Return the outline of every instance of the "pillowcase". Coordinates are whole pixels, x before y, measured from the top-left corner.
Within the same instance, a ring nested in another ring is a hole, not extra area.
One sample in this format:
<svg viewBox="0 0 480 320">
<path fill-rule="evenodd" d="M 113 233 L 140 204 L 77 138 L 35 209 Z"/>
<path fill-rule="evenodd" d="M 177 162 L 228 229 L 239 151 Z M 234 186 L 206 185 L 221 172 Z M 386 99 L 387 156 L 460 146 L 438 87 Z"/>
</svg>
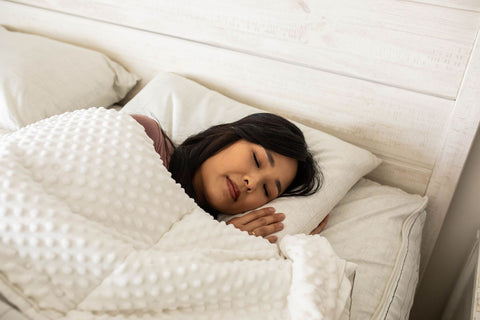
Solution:
<svg viewBox="0 0 480 320">
<path fill-rule="evenodd" d="M 17 32 L 11 32 L 0 26 L 0 41 L 1 45 L 0 54 L 0 127 L 9 130 L 14 130 L 47 117 L 76 109 L 99 106 L 107 107 L 123 98 L 140 78 L 128 72 L 124 68 L 101 53 L 43 37 Z"/>
<path fill-rule="evenodd" d="M 179 144 L 189 136 L 208 128 L 213 125 L 234 121 L 250 114 L 264 111 L 235 101 L 205 87 L 195 82 L 171 73 L 160 73 L 123 108 L 123 112 L 143 114 L 156 119 L 173 142 Z M 368 151 L 360 148 L 320 131 L 296 123 L 304 133 L 308 145 L 324 176 L 324 183 L 321 189 L 313 195 L 306 197 L 283 197 L 275 199 L 265 206 L 274 206 L 277 212 L 285 212 L 284 229 L 276 234 L 280 238 L 287 234 L 308 233 L 315 228 L 346 193 L 361 177 L 375 168 L 381 161 Z M 221 215 L 219 220 L 227 220 L 233 217 Z"/>
<path fill-rule="evenodd" d="M 418 281 L 419 273 L 421 237 L 425 219 L 425 208 L 427 204 L 427 198 L 416 195 L 409 194 L 399 189 L 382 185 L 366 179 L 361 179 L 346 195 L 331 212 L 328 223 L 321 235 L 328 239 L 335 251 L 340 257 L 356 264 L 355 282 L 352 292 L 351 319 L 389 320 L 408 319 Z"/>
</svg>

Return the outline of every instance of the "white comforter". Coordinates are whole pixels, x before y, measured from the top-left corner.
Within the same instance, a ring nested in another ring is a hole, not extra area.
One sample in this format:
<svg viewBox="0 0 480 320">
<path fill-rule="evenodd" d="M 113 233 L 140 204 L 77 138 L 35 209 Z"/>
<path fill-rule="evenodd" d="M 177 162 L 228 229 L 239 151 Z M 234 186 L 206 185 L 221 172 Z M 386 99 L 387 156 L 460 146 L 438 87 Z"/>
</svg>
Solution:
<svg viewBox="0 0 480 320">
<path fill-rule="evenodd" d="M 352 265 L 337 257 L 326 240 L 319 236 L 286 236 L 278 246 L 216 221 L 198 207 L 171 178 L 141 126 L 128 115 L 110 110 L 92 108 L 49 118 L 0 138 L 0 292 L 26 315 L 35 319 L 337 319 L 348 316 L 348 303 L 351 285 L 347 277 Z"/>
</svg>

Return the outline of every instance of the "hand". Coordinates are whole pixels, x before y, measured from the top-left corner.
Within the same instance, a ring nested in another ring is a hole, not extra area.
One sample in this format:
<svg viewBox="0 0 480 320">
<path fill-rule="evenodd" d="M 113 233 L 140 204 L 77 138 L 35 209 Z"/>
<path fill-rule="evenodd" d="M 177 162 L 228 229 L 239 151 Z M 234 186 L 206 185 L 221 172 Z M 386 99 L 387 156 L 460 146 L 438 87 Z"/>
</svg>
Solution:
<svg viewBox="0 0 480 320">
<path fill-rule="evenodd" d="M 310 234 L 310 235 L 319 234 L 325 227 L 327 223 L 329 218 L 329 213 L 320 223 Z"/>
<path fill-rule="evenodd" d="M 252 211 L 240 217 L 234 218 L 227 222 L 227 224 L 233 224 L 237 228 L 243 231 L 247 231 L 251 235 L 264 237 L 272 243 L 275 243 L 278 239 L 278 237 L 269 235 L 283 229 L 283 223 L 280 222 L 285 219 L 285 215 L 282 213 L 275 213 L 275 209 L 271 207 L 270 207 Z"/>
</svg>

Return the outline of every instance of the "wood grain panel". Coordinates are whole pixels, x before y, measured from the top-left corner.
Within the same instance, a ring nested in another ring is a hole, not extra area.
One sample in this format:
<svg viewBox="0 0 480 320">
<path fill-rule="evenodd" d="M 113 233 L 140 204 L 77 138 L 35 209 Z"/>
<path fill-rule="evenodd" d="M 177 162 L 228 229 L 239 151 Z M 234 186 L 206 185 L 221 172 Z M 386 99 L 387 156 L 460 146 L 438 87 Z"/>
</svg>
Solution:
<svg viewBox="0 0 480 320">
<path fill-rule="evenodd" d="M 19 19 L 23 10 L 10 10 L 12 15 L 2 15 L 2 23 L 10 23 L 24 30 L 39 32 L 63 40 L 77 42 L 106 53 L 130 69 L 142 75 L 147 82 L 159 69 L 179 73 L 242 102 L 287 115 L 310 126 L 321 129 L 370 150 L 384 158 L 396 159 L 409 167 L 432 168 L 441 145 L 438 137 L 443 134 L 443 128 L 453 107 L 452 101 L 307 68 L 221 49 L 173 38 L 79 18 L 75 18 L 47 11 L 22 6 L 28 19 Z M 6 13 L 13 4 L 1 2 Z M 400 181 L 390 181 L 398 186 Z M 402 186 L 410 185 L 407 180 Z"/>
<path fill-rule="evenodd" d="M 392 181 L 395 181 L 395 186 L 407 192 L 415 194 L 425 194 L 428 183 L 432 173 L 431 169 L 422 168 L 410 165 L 407 163 L 387 158 L 383 158 L 383 163 L 366 177 L 385 185 L 392 185 Z"/>
<path fill-rule="evenodd" d="M 122 25 L 126 25 L 218 46 L 225 47 L 260 56 L 265 56 L 295 64 L 332 72 L 452 99 L 456 97 L 480 22 L 480 16 L 473 12 L 423 4 L 416 2 L 385 0 L 330 0 L 266 1 L 206 0 L 200 3 L 189 0 L 146 0 L 142 1 L 128 0 L 99 0 L 86 2 L 82 0 L 18 0 L 17 2 L 27 3 Z"/>
<path fill-rule="evenodd" d="M 435 5 L 440 6 L 465 10 L 477 11 L 480 12 L 480 1 L 476 0 L 402 0 L 405 1 L 409 1 L 422 3 Z"/>
<path fill-rule="evenodd" d="M 447 212 L 450 201 L 455 191 L 457 183 L 461 173 L 472 143 L 479 126 L 480 112 L 480 35 L 477 35 L 476 42 L 465 77 L 462 83 L 458 98 L 445 135 L 442 150 L 435 165 L 430 182 L 427 189 L 427 194 L 431 200 L 427 211 L 435 212 L 438 216 L 427 215 L 426 223 L 431 227 L 426 228 L 423 236 L 422 247 L 424 254 L 422 257 L 422 266 L 421 270 L 424 270 L 433 249 L 434 241 L 438 236 L 444 218 Z"/>
<path fill-rule="evenodd" d="M 423 169 L 431 170 L 441 145 L 439 139 L 453 106 L 451 101 L 306 68 L 172 38 L 78 18 L 73 18 L 52 12 L 21 7 L 30 18 L 21 20 L 22 10 L 13 10 L 13 4 L 0 2 L 4 13 L 10 10 L 10 14 L 3 14 L 1 23 L 15 25 L 23 30 L 39 32 L 63 40 L 78 42 L 106 53 L 142 76 L 146 82 L 154 76 L 156 70 L 164 70 L 179 73 L 240 101 L 289 116 L 312 127 L 318 128 L 372 151 L 383 158 L 396 159 L 397 163 L 391 168 L 398 168 L 404 173 L 405 169 L 398 163 L 404 163 L 403 167 L 410 168 L 419 167 L 420 171 L 413 170 L 418 177 L 417 181 L 428 181 Z M 410 188 L 411 180 L 403 174 L 393 175 L 387 180 L 392 184 L 405 187 L 409 190 L 423 190 L 417 186 Z M 405 181 L 401 182 L 401 176 L 405 176 Z"/>
</svg>

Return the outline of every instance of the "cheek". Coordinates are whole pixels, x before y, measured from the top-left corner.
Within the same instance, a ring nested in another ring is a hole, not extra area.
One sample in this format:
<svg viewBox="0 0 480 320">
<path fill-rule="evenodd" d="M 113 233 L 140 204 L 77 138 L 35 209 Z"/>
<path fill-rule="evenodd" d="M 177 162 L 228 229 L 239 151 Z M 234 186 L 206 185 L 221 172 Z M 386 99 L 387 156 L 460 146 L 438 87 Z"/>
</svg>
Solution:
<svg viewBox="0 0 480 320">
<path fill-rule="evenodd" d="M 243 203 L 244 211 L 256 209 L 261 206 L 267 203 L 268 202 L 263 195 L 252 195 L 248 198 L 244 200 L 246 201 Z"/>
<path fill-rule="evenodd" d="M 207 176 L 204 180 L 204 195 L 206 196 L 206 200 L 210 203 L 213 201 L 214 203 L 216 199 L 218 199 L 219 190 L 218 186 L 212 176 Z"/>
</svg>

